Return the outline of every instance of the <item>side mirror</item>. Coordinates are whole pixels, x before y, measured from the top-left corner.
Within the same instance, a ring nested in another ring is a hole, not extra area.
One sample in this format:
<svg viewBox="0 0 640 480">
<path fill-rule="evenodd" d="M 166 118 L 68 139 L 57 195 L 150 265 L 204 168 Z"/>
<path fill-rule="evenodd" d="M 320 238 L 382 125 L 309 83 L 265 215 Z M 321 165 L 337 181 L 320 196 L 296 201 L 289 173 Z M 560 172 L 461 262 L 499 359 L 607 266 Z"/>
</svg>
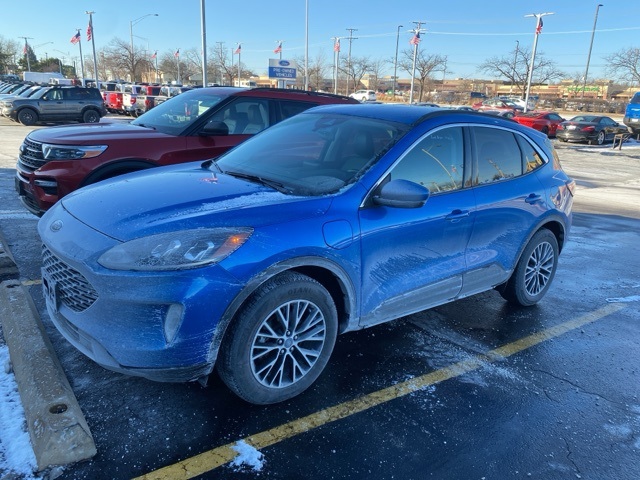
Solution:
<svg viewBox="0 0 640 480">
<path fill-rule="evenodd" d="M 384 206 L 400 208 L 418 208 L 424 206 L 430 195 L 429 189 L 416 183 L 407 180 L 399 179 L 390 181 L 382 186 L 378 194 L 373 197 L 374 204 Z"/>
<path fill-rule="evenodd" d="M 199 135 L 204 136 L 227 136 L 229 133 L 229 129 L 226 123 L 219 121 L 212 121 L 207 123 L 199 133 Z"/>
</svg>

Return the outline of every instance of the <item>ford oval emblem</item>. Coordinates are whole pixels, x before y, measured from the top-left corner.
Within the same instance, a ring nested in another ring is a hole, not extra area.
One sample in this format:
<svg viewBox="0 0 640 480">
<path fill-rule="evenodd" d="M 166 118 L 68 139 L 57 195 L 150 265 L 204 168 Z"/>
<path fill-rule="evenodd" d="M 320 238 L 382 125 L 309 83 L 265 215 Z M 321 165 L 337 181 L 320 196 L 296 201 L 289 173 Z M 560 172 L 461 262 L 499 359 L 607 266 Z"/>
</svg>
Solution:
<svg viewBox="0 0 640 480">
<path fill-rule="evenodd" d="M 281 66 L 289 66 L 290 64 L 290 62 L 286 60 L 281 60 L 277 63 Z"/>
<path fill-rule="evenodd" d="M 60 231 L 63 226 L 63 222 L 60 220 L 56 220 L 50 225 L 50 229 L 52 232 L 56 232 Z"/>
</svg>

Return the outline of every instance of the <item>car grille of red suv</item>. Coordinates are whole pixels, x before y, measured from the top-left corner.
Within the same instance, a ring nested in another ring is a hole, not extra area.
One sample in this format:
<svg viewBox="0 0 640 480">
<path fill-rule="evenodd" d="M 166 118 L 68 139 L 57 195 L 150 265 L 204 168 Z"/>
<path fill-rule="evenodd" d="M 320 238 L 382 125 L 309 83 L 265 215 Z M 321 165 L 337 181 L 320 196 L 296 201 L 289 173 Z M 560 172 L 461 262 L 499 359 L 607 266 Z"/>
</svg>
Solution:
<svg viewBox="0 0 640 480">
<path fill-rule="evenodd" d="M 43 268 L 46 272 L 48 277 L 55 282 L 55 286 L 59 301 L 75 312 L 80 313 L 92 306 L 98 298 L 97 292 L 83 275 L 63 262 L 48 249 L 43 246 Z"/>
<path fill-rule="evenodd" d="M 48 162 L 44 158 L 42 148 L 42 144 L 38 142 L 34 142 L 28 139 L 25 139 L 18 160 L 20 167 L 27 171 L 31 172 L 41 167 Z"/>
</svg>

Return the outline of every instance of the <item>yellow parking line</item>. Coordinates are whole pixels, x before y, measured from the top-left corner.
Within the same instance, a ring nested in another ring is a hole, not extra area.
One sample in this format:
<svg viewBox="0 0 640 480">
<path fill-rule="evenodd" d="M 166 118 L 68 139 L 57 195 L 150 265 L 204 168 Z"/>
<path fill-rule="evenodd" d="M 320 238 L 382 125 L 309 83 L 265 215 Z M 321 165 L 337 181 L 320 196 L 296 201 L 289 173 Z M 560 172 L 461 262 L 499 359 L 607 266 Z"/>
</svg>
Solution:
<svg viewBox="0 0 640 480">
<path fill-rule="evenodd" d="M 512 342 L 482 355 L 478 355 L 436 371 L 408 380 L 344 403 L 325 409 L 304 417 L 242 439 L 248 444 L 259 450 L 319 427 L 328 424 L 425 388 L 478 369 L 489 364 L 511 356 L 529 348 L 612 314 L 624 308 L 625 304 L 609 304 L 601 308 L 566 322 Z M 233 448 L 238 442 L 233 442 L 138 477 L 134 480 L 150 479 L 163 480 L 189 479 L 215 469 L 232 461 L 239 453 Z"/>
<path fill-rule="evenodd" d="M 25 280 L 20 283 L 24 286 L 30 286 L 43 284 L 41 279 L 37 279 L 35 280 Z"/>
</svg>

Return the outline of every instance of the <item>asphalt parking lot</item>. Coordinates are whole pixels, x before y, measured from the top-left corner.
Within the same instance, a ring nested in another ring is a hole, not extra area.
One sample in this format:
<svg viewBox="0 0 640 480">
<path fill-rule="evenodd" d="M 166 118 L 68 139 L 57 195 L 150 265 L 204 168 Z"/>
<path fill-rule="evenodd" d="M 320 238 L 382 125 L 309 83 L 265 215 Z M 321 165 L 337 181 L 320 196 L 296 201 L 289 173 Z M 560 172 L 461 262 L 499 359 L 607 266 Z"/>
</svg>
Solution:
<svg viewBox="0 0 640 480">
<path fill-rule="evenodd" d="M 557 145 L 564 169 L 578 181 L 573 230 L 550 291 L 539 305 L 525 310 L 508 306 L 496 292 L 489 292 L 379 326 L 339 337 L 329 365 L 314 387 L 289 402 L 266 407 L 246 404 L 234 397 L 215 376 L 206 389 L 198 384 L 161 384 L 108 372 L 82 356 L 61 337 L 48 319 L 39 281 L 40 244 L 36 232 L 37 220 L 19 204 L 12 186 L 17 148 L 29 129 L 0 118 L 0 229 L 19 269 L 19 281 L 31 298 L 93 436 L 98 453 L 93 458 L 56 471 L 60 479 L 189 478 L 340 479 L 344 478 L 459 479 L 636 479 L 640 477 L 640 313 L 640 258 L 637 254 L 640 237 L 640 145 L 625 144 L 619 152 L 608 146 Z"/>
</svg>

